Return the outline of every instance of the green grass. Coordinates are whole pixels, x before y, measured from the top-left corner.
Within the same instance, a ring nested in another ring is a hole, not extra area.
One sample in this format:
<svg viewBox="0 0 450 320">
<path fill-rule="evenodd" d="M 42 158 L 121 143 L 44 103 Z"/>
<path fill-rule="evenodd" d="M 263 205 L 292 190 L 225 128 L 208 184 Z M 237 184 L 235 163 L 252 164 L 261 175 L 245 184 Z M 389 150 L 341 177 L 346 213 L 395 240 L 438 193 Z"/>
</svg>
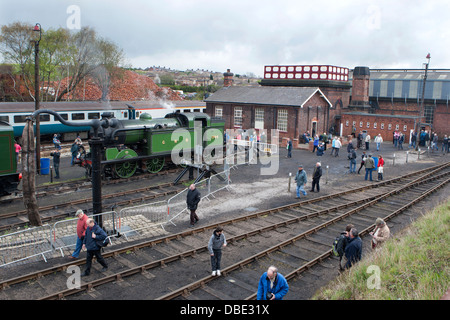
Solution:
<svg viewBox="0 0 450 320">
<path fill-rule="evenodd" d="M 355 299 L 362 300 L 439 300 L 450 287 L 450 200 L 423 216 L 406 229 L 386 242 L 383 247 L 364 258 L 361 262 L 342 274 L 327 286 L 321 289 L 314 295 L 313 299 L 321 300 L 326 299 L 351 300 Z M 379 277 L 372 269 L 378 270 Z M 372 250 L 366 246 L 362 250 Z"/>
</svg>

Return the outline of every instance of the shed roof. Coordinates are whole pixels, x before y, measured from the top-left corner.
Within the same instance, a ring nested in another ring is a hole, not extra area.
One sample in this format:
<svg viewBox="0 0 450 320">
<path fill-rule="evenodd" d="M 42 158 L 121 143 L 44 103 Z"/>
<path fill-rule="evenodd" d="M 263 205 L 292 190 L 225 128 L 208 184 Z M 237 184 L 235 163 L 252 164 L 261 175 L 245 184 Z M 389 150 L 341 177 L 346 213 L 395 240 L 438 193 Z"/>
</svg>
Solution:
<svg viewBox="0 0 450 320">
<path fill-rule="evenodd" d="M 230 87 L 225 87 L 216 92 L 205 100 L 205 102 L 226 103 L 253 104 L 287 106 L 302 106 L 318 91 L 331 107 L 331 104 L 319 88 L 303 87 L 282 87 L 270 86 L 252 87 L 232 86 Z"/>
</svg>

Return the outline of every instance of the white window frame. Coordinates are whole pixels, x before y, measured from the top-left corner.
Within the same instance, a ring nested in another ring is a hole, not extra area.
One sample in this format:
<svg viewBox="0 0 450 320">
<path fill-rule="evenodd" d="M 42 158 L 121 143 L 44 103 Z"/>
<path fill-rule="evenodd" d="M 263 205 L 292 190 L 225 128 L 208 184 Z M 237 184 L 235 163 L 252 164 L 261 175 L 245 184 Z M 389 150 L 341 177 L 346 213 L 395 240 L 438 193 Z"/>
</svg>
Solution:
<svg viewBox="0 0 450 320">
<path fill-rule="evenodd" d="M 233 119 L 234 127 L 238 127 L 241 128 L 242 126 L 243 116 L 243 112 L 242 107 L 234 107 L 234 115 Z"/>
<path fill-rule="evenodd" d="M 279 131 L 286 132 L 288 131 L 288 110 L 286 109 L 278 109 L 277 116 L 277 128 Z"/>
<path fill-rule="evenodd" d="M 215 106 L 215 117 L 220 118 L 222 119 L 223 117 L 223 106 Z"/>
</svg>

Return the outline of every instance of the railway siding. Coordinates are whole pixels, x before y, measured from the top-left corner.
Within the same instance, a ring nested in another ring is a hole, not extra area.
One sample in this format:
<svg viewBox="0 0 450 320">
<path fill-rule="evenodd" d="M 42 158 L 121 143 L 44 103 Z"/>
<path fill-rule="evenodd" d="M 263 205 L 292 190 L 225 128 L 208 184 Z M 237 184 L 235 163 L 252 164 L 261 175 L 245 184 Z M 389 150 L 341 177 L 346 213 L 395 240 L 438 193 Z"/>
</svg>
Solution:
<svg viewBox="0 0 450 320">
<path fill-rule="evenodd" d="M 285 260 L 287 265 L 294 264 L 289 256 L 291 251 L 298 251 L 298 248 L 294 249 L 290 249 L 286 246 L 298 246 L 297 241 L 290 238 L 294 234 L 301 235 L 295 237 L 304 238 L 301 243 L 308 243 L 304 247 L 302 244 L 302 252 L 307 248 L 306 250 L 316 256 L 319 248 L 328 247 L 329 252 L 329 244 L 334 236 L 335 231 L 327 231 L 331 234 L 326 237 L 326 233 L 320 238 L 316 238 L 315 234 L 324 228 L 326 228 L 334 222 L 340 221 L 350 214 L 348 212 L 358 213 L 362 208 L 368 206 L 363 202 L 379 202 L 381 198 L 373 200 L 373 194 L 364 200 L 360 198 L 356 203 L 332 207 L 324 205 L 320 216 L 314 211 L 307 220 L 303 217 L 291 218 L 292 221 L 280 221 L 283 210 L 290 210 L 289 217 L 293 214 L 292 207 L 307 207 L 311 200 L 299 203 L 294 206 L 285 206 L 285 208 L 279 208 L 253 214 L 229 222 L 229 224 L 233 223 L 234 230 L 230 229 L 230 248 L 235 247 L 236 256 L 252 254 L 257 255 L 262 246 L 268 248 L 268 243 L 272 243 L 276 241 L 277 245 L 270 247 L 270 252 L 282 252 L 277 254 L 279 262 Z M 158 278 L 158 274 L 164 280 L 163 274 L 178 272 L 168 270 L 177 270 L 175 266 L 181 263 L 183 269 L 188 265 L 198 266 L 191 270 L 197 270 L 206 264 L 209 256 L 200 254 L 207 249 L 204 246 L 214 225 L 211 225 L 197 230 L 192 230 L 184 233 L 161 238 L 160 240 L 142 245 L 141 249 L 133 251 L 130 249 L 121 252 L 135 252 L 131 255 L 127 255 L 127 259 L 134 257 L 140 257 L 145 249 L 144 259 L 150 257 L 153 261 L 143 265 L 139 265 L 141 258 L 137 261 L 133 263 L 139 266 L 133 271 L 127 271 L 123 274 L 119 275 L 115 274 L 107 276 L 109 281 L 115 281 L 119 278 L 124 279 L 130 274 L 140 273 L 152 268 L 151 274 Z M 395 195 L 400 185 L 410 187 L 413 183 L 418 184 L 418 180 L 424 181 L 424 177 L 404 178 L 395 185 L 393 182 L 378 185 L 380 189 L 384 189 L 388 186 L 392 195 Z M 246 259 L 237 262 L 233 265 L 224 269 L 224 274 L 228 275 L 232 270 L 244 267 Z M 103 292 L 102 298 L 113 298 L 106 293 L 111 290 L 110 284 L 104 288 L 96 289 L 96 294 Z M 250 230 L 241 234 L 244 229 L 239 221 L 244 221 L 247 227 L 254 226 L 254 231 Z M 311 256 L 304 254 L 296 254 L 294 261 L 300 257 L 300 259 L 306 260 Z M 201 245 L 189 251 L 181 251 L 185 248 L 193 245 L 194 243 Z M 314 199 L 316 203 L 325 201 L 330 198 L 327 196 Z M 132 276 L 130 280 L 134 288 L 140 281 L 138 277 L 135 281 Z M 86 284 L 86 289 L 93 288 L 98 284 L 94 283 Z M 332 220 L 323 221 L 323 215 L 334 217 Z M 208 280 L 208 277 L 200 279 L 203 287 Z M 257 219 L 259 227 L 249 222 L 253 219 Z M 184 280 L 177 276 L 178 283 L 186 283 L 186 279 Z M 322 260 L 326 259 L 326 255 L 320 255 L 318 260 Z M 343 221 L 341 226 L 335 225 L 335 229 L 341 229 L 344 224 Z M 383 197 L 388 190 L 384 190 L 379 197 Z M 145 248 L 151 246 L 154 250 L 147 251 Z M 196 258 L 187 262 L 183 262 L 190 257 Z M 160 266 L 165 266 L 164 270 L 158 271 Z M 182 291 L 186 294 L 190 291 L 185 288 Z M 201 257 L 198 262 L 192 263 L 192 261 L 196 261 L 197 257 Z M 312 218 L 315 222 L 310 222 L 303 224 L 304 221 L 311 221 Z M 168 286 L 174 289 L 175 284 Z M 374 217 L 370 223 L 370 225 L 374 222 Z M 359 191 L 364 194 L 364 189 Z M 270 218 L 273 223 L 268 223 Z M 408 183 L 403 182 L 406 178 Z M 123 268 L 118 267 L 117 271 Z M 263 257 L 268 256 L 265 253 Z M 162 287 L 168 287 L 161 284 Z M 68 293 L 62 293 L 63 296 Z M 58 294 L 58 298 L 62 295 Z M 114 259 L 114 266 L 116 262 Z"/>
</svg>

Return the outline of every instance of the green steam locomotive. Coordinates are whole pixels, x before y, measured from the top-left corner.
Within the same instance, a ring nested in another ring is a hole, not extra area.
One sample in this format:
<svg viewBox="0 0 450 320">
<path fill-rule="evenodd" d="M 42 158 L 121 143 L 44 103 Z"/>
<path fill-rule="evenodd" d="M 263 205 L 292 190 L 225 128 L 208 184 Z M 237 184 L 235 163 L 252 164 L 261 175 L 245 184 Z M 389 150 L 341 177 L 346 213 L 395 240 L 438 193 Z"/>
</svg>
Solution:
<svg viewBox="0 0 450 320">
<path fill-rule="evenodd" d="M 195 112 L 181 113 L 177 112 L 168 114 L 163 118 L 153 118 L 148 114 L 142 114 L 139 119 L 131 120 L 118 120 L 106 112 L 102 114 L 103 119 L 107 119 L 113 124 L 106 128 L 100 128 L 98 132 L 99 137 L 103 139 L 104 152 L 102 162 L 104 172 L 114 177 L 127 178 L 132 176 L 138 170 L 156 173 L 160 171 L 168 161 L 173 162 L 174 150 L 189 154 L 189 161 L 194 151 L 196 146 L 200 145 L 205 148 L 223 147 L 224 120 L 216 118 L 212 118 L 205 113 Z"/>
<path fill-rule="evenodd" d="M 0 121 L 0 190 L 0 196 L 7 195 L 16 190 L 19 183 L 21 179 L 22 174 L 17 172 L 17 161 L 14 143 L 14 132 L 13 127 L 6 122 Z"/>
</svg>

